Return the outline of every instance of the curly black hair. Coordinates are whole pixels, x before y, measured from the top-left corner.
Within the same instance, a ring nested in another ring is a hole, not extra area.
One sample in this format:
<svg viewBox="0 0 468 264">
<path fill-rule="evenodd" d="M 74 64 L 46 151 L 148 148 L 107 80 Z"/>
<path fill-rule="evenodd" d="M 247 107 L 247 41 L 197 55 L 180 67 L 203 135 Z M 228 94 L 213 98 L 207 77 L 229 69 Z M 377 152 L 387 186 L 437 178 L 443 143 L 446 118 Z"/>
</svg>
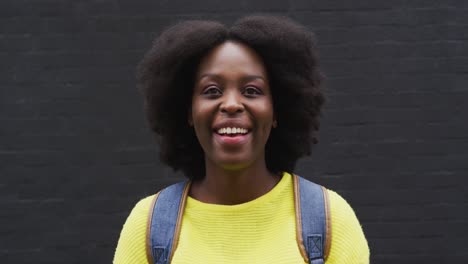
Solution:
<svg viewBox="0 0 468 264">
<path fill-rule="evenodd" d="M 215 47 L 226 41 L 236 41 L 251 47 L 262 59 L 266 68 L 272 93 L 274 113 L 279 126 L 272 130 L 265 148 L 266 166 L 271 173 L 292 172 L 298 159 L 310 154 L 311 146 L 318 142 L 317 137 L 321 108 L 325 100 L 321 87 L 323 77 L 318 66 L 318 55 L 314 35 L 308 29 L 286 17 L 257 15 L 241 18 L 230 27 L 214 21 L 201 21 L 197 20 L 180 22 L 164 31 L 155 41 L 139 65 L 137 73 L 138 85 L 144 96 L 144 104 L 148 122 L 160 145 L 160 159 L 175 170 L 181 170 L 189 178 L 193 180 L 201 179 L 205 176 L 204 153 L 196 137 L 194 130 L 188 125 L 188 115 L 190 108 L 196 70 L 202 57 Z"/>
</svg>

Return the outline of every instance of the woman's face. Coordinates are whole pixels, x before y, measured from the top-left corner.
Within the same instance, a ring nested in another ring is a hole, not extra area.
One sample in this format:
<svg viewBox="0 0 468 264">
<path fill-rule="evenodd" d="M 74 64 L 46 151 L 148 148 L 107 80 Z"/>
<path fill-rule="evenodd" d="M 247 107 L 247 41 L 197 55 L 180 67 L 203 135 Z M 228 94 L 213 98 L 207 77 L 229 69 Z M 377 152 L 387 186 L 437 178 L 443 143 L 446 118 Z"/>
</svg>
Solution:
<svg viewBox="0 0 468 264">
<path fill-rule="evenodd" d="M 249 47 L 240 43 L 228 41 L 214 48 L 202 59 L 196 74 L 194 91 L 192 99 L 192 106 L 189 120 L 193 125 L 198 139 L 204 151 L 207 166 L 213 165 L 230 170 L 235 170 L 252 166 L 257 162 L 264 162 L 265 145 L 268 139 L 274 120 L 272 97 L 266 70 L 260 57 Z"/>
</svg>

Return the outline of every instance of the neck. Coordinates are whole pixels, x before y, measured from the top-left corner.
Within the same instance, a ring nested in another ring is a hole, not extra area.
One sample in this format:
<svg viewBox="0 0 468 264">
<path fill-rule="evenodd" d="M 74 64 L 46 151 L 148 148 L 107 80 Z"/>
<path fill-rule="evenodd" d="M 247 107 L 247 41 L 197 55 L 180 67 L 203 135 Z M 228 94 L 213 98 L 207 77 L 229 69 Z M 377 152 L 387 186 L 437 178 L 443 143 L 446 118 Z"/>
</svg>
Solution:
<svg viewBox="0 0 468 264">
<path fill-rule="evenodd" d="M 210 166 L 206 161 L 206 176 L 201 180 L 193 183 L 190 192 L 190 196 L 200 201 L 207 203 L 231 205 L 243 203 L 253 200 L 265 194 L 273 188 L 279 181 L 281 177 L 273 174 L 269 172 L 264 162 L 243 169 L 231 170 L 226 169 L 215 166 Z"/>
</svg>

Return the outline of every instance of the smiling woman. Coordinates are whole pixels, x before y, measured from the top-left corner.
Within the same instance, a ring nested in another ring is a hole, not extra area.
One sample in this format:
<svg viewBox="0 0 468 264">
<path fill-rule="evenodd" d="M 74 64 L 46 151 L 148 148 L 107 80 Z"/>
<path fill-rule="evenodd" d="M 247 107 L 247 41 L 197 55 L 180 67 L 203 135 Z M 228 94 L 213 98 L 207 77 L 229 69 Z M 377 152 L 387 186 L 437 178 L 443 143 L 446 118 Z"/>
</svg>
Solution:
<svg viewBox="0 0 468 264">
<path fill-rule="evenodd" d="M 351 207 L 336 193 L 293 174 L 294 167 L 298 159 L 309 154 L 319 127 L 319 115 L 324 99 L 320 86 L 322 78 L 318 66 L 316 50 L 312 34 L 305 28 L 287 18 L 266 16 L 251 16 L 240 19 L 231 28 L 212 21 L 184 21 L 164 31 L 144 58 L 139 67 L 139 85 L 145 97 L 145 105 L 149 123 L 161 145 L 161 160 L 176 170 L 182 170 L 189 180 L 169 187 L 155 195 L 143 199 L 133 209 L 122 230 L 114 258 L 114 263 L 322 263 L 369 263 L 369 250 L 363 232 Z"/>
</svg>

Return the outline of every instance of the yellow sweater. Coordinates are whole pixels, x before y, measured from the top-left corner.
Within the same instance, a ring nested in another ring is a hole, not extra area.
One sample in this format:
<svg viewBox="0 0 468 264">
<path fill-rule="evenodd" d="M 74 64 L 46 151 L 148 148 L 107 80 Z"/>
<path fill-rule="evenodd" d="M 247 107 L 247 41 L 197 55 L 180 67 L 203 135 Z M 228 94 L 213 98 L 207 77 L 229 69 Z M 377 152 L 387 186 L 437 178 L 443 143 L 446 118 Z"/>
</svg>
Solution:
<svg viewBox="0 0 468 264">
<path fill-rule="evenodd" d="M 268 193 L 252 201 L 237 205 L 225 205 L 205 204 L 188 196 L 181 226 L 181 232 L 178 246 L 171 263 L 237 263 L 305 263 L 297 246 L 296 237 L 292 175 L 285 173 L 280 182 Z M 331 226 L 331 243 L 330 252 L 325 264 L 369 264 L 369 249 L 363 232 L 354 212 L 347 202 L 333 191 L 328 190 L 329 195 Z M 114 264 L 142 263 L 147 264 L 146 253 L 146 231 L 148 214 L 154 195 L 142 200 L 135 206 L 123 227 L 114 257 Z"/>
</svg>

